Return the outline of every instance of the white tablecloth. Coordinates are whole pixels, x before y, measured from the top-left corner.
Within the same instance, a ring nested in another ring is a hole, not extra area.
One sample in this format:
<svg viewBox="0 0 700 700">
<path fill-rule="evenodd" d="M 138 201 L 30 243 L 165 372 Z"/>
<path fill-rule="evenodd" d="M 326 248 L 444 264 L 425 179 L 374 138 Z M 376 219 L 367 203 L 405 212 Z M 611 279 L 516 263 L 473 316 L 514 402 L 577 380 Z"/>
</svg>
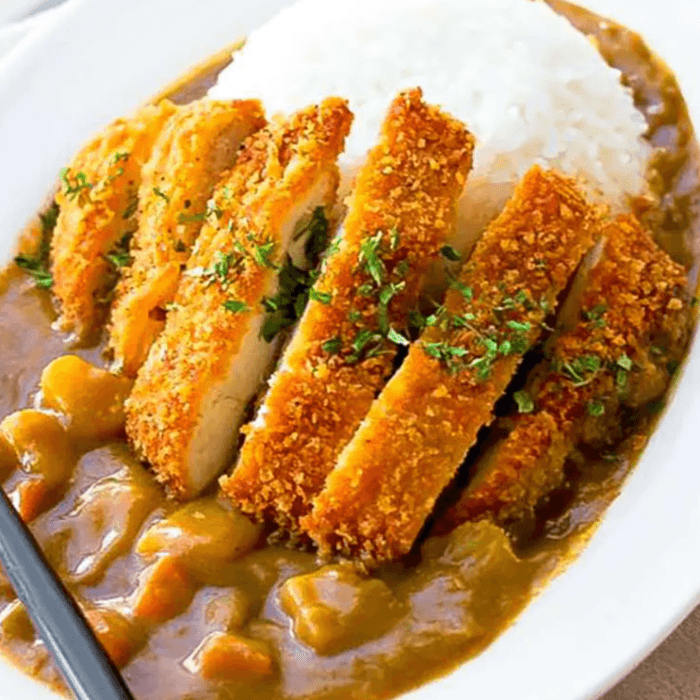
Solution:
<svg viewBox="0 0 700 700">
<path fill-rule="evenodd" d="M 603 700 L 700 700 L 700 609 L 697 609 L 680 628 L 635 671 L 604 696 Z M 19 45 L 23 39 L 44 22 L 50 21 L 53 14 L 61 11 L 60 6 L 29 15 L 34 9 L 61 4 L 58 0 L 0 0 L 0 60 Z M 8 23 L 13 17 L 21 20 Z"/>
</svg>

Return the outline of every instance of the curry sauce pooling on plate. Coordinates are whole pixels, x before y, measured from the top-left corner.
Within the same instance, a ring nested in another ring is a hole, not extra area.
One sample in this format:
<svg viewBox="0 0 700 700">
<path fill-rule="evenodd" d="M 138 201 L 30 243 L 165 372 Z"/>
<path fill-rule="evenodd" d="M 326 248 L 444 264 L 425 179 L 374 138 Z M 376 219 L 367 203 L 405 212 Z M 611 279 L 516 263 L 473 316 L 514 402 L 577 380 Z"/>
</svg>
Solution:
<svg viewBox="0 0 700 700">
<path fill-rule="evenodd" d="M 301 525 L 291 543 L 243 514 L 212 485 L 201 497 L 179 502 L 167 498 L 161 484 L 126 443 L 124 402 L 132 390 L 132 378 L 103 370 L 106 343 L 87 341 L 67 355 L 63 337 L 52 329 L 50 245 L 57 217 L 65 232 L 76 224 L 81 197 L 93 196 L 94 216 L 104 231 L 98 263 L 112 275 L 96 299 L 106 310 L 111 302 L 109 288 L 134 256 L 128 244 L 140 213 L 137 199 L 110 213 L 113 186 L 135 166 L 121 142 L 134 137 L 127 127 L 113 127 L 113 142 L 93 144 L 93 150 L 113 154 L 94 182 L 79 168 L 62 173 L 62 213 L 51 207 L 28 233 L 18 262 L 3 273 L 0 283 L 0 462 L 5 488 L 31 526 L 51 562 L 85 610 L 93 628 L 139 700 L 254 698 L 367 698 L 392 696 L 447 672 L 484 649 L 585 543 L 644 447 L 687 347 L 694 317 L 684 281 L 697 262 L 700 196 L 698 151 L 684 102 L 673 76 L 634 33 L 575 6 L 555 0 L 549 3 L 595 40 L 606 61 L 620 69 L 649 125 L 648 138 L 656 149 L 650 183 L 658 201 L 635 201 L 635 216 L 596 226 L 593 211 L 573 192 L 555 214 L 599 241 L 596 254 L 587 258 L 569 297 L 584 280 L 575 322 L 551 334 L 557 285 L 535 266 L 525 286 L 492 290 L 497 302 L 473 303 L 481 257 L 459 276 L 442 311 L 423 313 L 410 330 L 393 324 L 411 249 L 389 230 L 352 254 L 363 277 L 349 292 L 340 333 L 319 339 L 318 356 L 330 367 L 367 381 L 380 396 L 362 430 L 378 439 L 385 424 L 381 410 L 418 390 L 392 368 L 413 365 L 422 381 L 440 381 L 423 410 L 441 410 L 440 386 L 491 387 L 516 373 L 506 398 L 494 394 L 496 422 L 478 434 L 477 444 L 439 499 L 421 518 L 405 518 L 390 498 L 370 503 L 347 497 L 342 474 L 356 462 L 381 494 L 387 485 L 361 464 L 365 456 L 350 442 L 325 494 L 299 513 Z M 256 105 L 247 105 L 248 115 L 233 131 L 255 132 L 228 179 L 251 209 L 228 211 L 225 183 L 204 206 L 172 216 L 168 205 L 183 193 L 148 172 L 149 217 L 170 217 L 168 260 L 188 260 L 191 247 L 204 262 L 190 265 L 152 294 L 151 334 L 158 336 L 168 315 L 202 305 L 203 322 L 222 306 L 241 326 L 261 295 L 268 303 L 260 332 L 280 353 L 288 329 L 315 303 L 316 317 L 335 301 L 322 280 L 342 276 L 342 256 L 314 273 L 323 251 L 339 245 L 327 239 L 338 215 L 329 204 L 338 179 L 327 150 L 313 168 L 304 159 L 304 130 L 319 129 L 337 148 L 348 118 L 339 104 L 325 116 L 314 111 L 286 124 L 264 124 Z M 0 578 L 0 633 L 3 653 L 26 672 L 61 690 L 59 675 L 7 582 Z M 430 111 L 434 124 L 446 123 L 465 152 L 452 165 L 456 177 L 469 177 L 471 137 L 445 115 Z M 184 176 L 187 167 L 167 136 L 149 133 L 148 148 L 163 149 L 159 157 Z M 215 72 L 184 84 L 166 111 L 204 95 Z M 330 551 L 369 553 L 362 568 L 347 560 L 319 559 L 309 535 Z M 528 202 L 525 187 L 489 236 L 502 236 Z M 257 214 L 272 210 L 289 257 L 280 256 Z M 372 514 L 375 502 L 383 506 L 387 533 L 411 533 L 393 540 L 380 537 L 362 509 Z M 219 236 L 235 218 L 240 246 L 217 257 Z M 292 181 L 312 212 L 310 217 L 281 196 Z M 458 454 L 450 454 L 440 478 L 448 482 L 471 439 L 466 436 Z M 527 436 L 530 452 L 510 449 L 519 434 Z M 623 290 L 628 307 L 611 308 L 612 294 Z M 383 475 L 407 469 L 387 458 Z M 477 340 L 484 334 L 498 334 L 497 348 Z M 624 323 L 625 313 L 641 314 L 633 329 Z M 256 188 L 262 172 L 272 200 Z M 298 163 L 310 175 L 284 176 Z M 331 322 L 310 324 L 304 316 L 308 335 Z M 366 197 L 378 195 L 370 179 L 365 179 Z M 518 362 L 538 334 L 542 342 Z M 217 176 L 203 174 L 213 193 Z M 206 303 L 191 291 L 201 283 Z M 169 342 L 156 340 L 166 360 Z M 265 503 L 264 482 L 255 499 Z M 459 254 L 443 245 L 447 260 Z M 560 317 L 573 313 L 565 300 Z"/>
</svg>

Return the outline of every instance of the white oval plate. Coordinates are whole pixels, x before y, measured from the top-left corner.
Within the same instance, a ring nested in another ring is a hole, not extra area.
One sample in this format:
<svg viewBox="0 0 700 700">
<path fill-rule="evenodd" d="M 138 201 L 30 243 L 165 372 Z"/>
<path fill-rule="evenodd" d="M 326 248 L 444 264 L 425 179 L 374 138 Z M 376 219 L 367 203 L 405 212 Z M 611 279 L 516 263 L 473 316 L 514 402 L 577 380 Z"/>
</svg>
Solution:
<svg viewBox="0 0 700 700">
<path fill-rule="evenodd" d="M 646 656 L 700 601 L 700 474 L 696 436 L 700 409 L 700 354 L 695 343 L 678 389 L 642 460 L 582 556 L 535 600 L 512 626 L 486 652 L 448 676 L 411 693 L 412 700 L 473 698 L 477 700 L 580 700 L 597 697 Z M 75 0 L 54 22 L 23 43 L 0 68 L 0 260 L 7 259 L 16 236 L 48 192 L 61 166 L 92 132 L 116 116 L 129 111 L 190 66 L 264 22 L 289 0 Z M 588 0 L 588 6 L 639 30 L 677 72 L 696 122 L 700 124 L 700 59 L 697 52 L 700 18 L 697 0 Z M 0 663 L 0 695 L 6 700 L 46 700 L 55 697 Z"/>
</svg>

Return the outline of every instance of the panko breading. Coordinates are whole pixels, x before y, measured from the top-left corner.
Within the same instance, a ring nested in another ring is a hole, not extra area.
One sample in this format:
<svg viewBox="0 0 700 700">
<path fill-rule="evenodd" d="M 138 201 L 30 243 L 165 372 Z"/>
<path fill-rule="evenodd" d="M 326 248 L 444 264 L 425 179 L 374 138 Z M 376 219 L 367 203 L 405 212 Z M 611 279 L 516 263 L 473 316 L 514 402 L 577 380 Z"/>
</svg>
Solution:
<svg viewBox="0 0 700 700">
<path fill-rule="evenodd" d="M 420 89 L 402 93 L 392 105 L 379 141 L 359 174 L 341 235 L 332 245 L 306 311 L 274 377 L 256 421 L 247 428 L 247 437 L 233 475 L 222 480 L 222 489 L 244 512 L 271 518 L 295 531 L 300 517 L 306 513 L 345 444 L 349 441 L 376 395 L 390 375 L 399 344 L 409 343 L 400 333 L 407 325 L 409 311 L 415 306 L 425 272 L 456 224 L 456 204 L 471 166 L 474 140 L 463 124 L 423 102 Z"/>
<path fill-rule="evenodd" d="M 575 327 L 556 338 L 548 350 L 549 358 L 535 368 L 526 388 L 535 405 L 535 414 L 512 416 L 512 431 L 477 466 L 475 475 L 461 498 L 436 524 L 441 533 L 461 523 L 489 515 L 501 522 L 520 517 L 531 511 L 537 501 L 562 482 L 565 458 L 578 443 L 599 444 L 619 420 L 619 406 L 639 407 L 663 395 L 669 381 L 668 366 L 679 358 L 687 342 L 689 323 L 687 280 L 684 269 L 670 259 L 633 217 L 621 217 L 605 228 L 606 240 L 602 258 L 591 271 L 581 301 L 581 317 Z"/>
<path fill-rule="evenodd" d="M 224 171 L 233 166 L 242 141 L 265 125 L 262 106 L 255 100 L 223 102 L 202 100 L 180 108 L 167 125 L 154 147 L 152 156 L 143 169 L 143 178 L 139 193 L 138 228 L 131 242 L 132 265 L 124 269 L 122 279 L 118 285 L 112 315 L 110 346 L 114 353 L 115 367 L 128 376 L 134 376 L 145 359 L 152 343 L 163 328 L 166 307 L 174 299 L 181 273 L 204 222 L 214 187 Z"/>
<path fill-rule="evenodd" d="M 231 461 L 246 408 L 271 370 L 278 344 L 261 336 L 268 311 L 262 303 L 276 296 L 287 253 L 304 247 L 303 230 L 320 208 L 327 210 L 333 205 L 339 179 L 337 161 L 353 119 L 345 101 L 332 97 L 281 122 L 276 122 L 249 138 L 233 170 L 218 184 L 213 199 L 214 210 L 209 216 L 182 277 L 173 308 L 169 312 L 164 331 L 156 341 L 138 377 L 127 407 L 127 432 L 139 454 L 151 464 L 158 477 L 178 497 L 193 497 L 210 483 Z"/>
<path fill-rule="evenodd" d="M 56 198 L 60 210 L 53 236 L 52 259 L 53 290 L 59 306 L 60 314 L 57 324 L 62 331 L 74 333 L 80 339 L 89 334 L 99 322 L 100 297 L 105 297 L 119 267 L 109 260 L 110 252 L 135 229 L 137 195 L 141 180 L 141 168 L 150 157 L 155 142 L 164 125 L 177 108 L 165 100 L 158 105 L 144 108 L 132 118 L 117 120 L 98 135 L 79 153 L 62 173 L 62 182 Z"/>
<path fill-rule="evenodd" d="M 356 434 L 340 456 L 310 514 L 302 524 L 324 552 L 331 550 L 359 557 L 372 564 L 407 554 L 439 495 L 453 477 L 481 427 L 491 422 L 494 403 L 503 393 L 526 351 L 540 336 L 541 324 L 599 230 L 596 214 L 569 178 L 535 167 L 528 172 L 501 215 L 488 227 L 436 315 L 436 321 L 412 346 L 405 361 L 377 399 Z"/>
</svg>

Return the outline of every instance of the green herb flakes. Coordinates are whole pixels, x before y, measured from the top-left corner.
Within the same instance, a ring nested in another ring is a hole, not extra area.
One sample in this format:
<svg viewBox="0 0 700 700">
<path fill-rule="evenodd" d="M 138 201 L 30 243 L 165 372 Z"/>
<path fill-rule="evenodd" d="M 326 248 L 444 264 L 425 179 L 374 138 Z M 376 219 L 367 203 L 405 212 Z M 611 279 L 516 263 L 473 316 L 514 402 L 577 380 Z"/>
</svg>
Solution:
<svg viewBox="0 0 700 700">
<path fill-rule="evenodd" d="M 321 347 L 324 352 L 331 355 L 337 355 L 340 351 L 342 346 L 342 342 L 340 338 L 336 337 L 328 340 L 323 343 Z"/>
<path fill-rule="evenodd" d="M 322 304 L 327 305 L 331 303 L 332 299 L 332 294 L 325 292 L 319 292 L 312 288 L 309 291 L 309 298 Z"/>
<path fill-rule="evenodd" d="M 88 192 L 93 188 L 93 184 L 88 182 L 86 174 L 82 171 L 77 173 L 71 180 L 70 172 L 70 168 L 64 168 L 60 173 L 60 177 L 63 183 L 65 196 L 72 202 L 80 195 Z"/>
<path fill-rule="evenodd" d="M 153 187 L 152 192 L 157 196 L 164 200 L 166 203 L 170 203 L 170 199 L 168 195 L 167 195 L 161 190 L 157 187 Z"/>
<path fill-rule="evenodd" d="M 599 400 L 593 400 L 588 403 L 587 408 L 588 414 L 593 417 L 599 417 L 603 415 L 605 411 L 604 404 Z"/>
<path fill-rule="evenodd" d="M 534 410 L 534 402 L 529 393 L 525 390 L 521 390 L 514 392 L 513 396 L 517 404 L 519 413 L 526 414 L 532 413 Z"/>
<path fill-rule="evenodd" d="M 245 302 L 238 300 L 231 299 L 224 302 L 223 307 L 228 311 L 232 313 L 239 313 L 249 310 Z"/>
<path fill-rule="evenodd" d="M 461 261 L 462 257 L 460 253 L 453 247 L 449 245 L 444 245 L 440 250 L 440 254 L 447 260 L 451 262 L 457 262 Z"/>
</svg>

